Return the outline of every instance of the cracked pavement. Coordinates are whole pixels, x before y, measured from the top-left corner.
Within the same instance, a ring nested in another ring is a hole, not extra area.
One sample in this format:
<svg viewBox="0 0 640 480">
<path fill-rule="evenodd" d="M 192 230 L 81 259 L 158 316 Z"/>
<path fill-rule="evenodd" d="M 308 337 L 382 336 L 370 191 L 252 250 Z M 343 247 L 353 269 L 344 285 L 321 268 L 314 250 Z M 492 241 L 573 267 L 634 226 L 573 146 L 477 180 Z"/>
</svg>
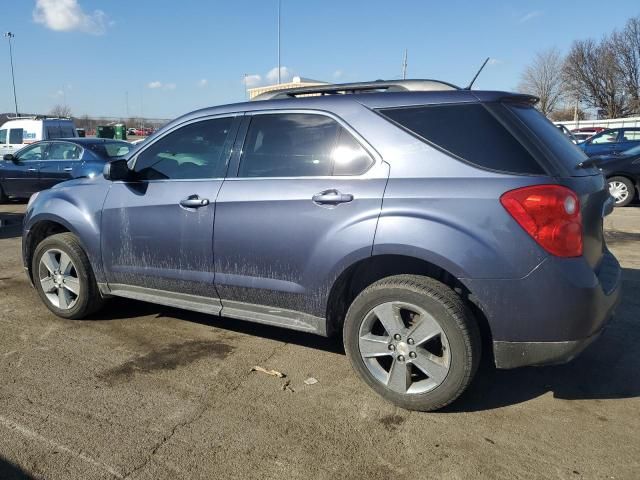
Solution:
<svg viewBox="0 0 640 480">
<path fill-rule="evenodd" d="M 355 377 L 337 341 L 275 328 L 125 300 L 115 299 L 95 319 L 84 321 L 61 320 L 49 312 L 29 286 L 20 263 L 19 225 L 0 228 L 0 464 L 0 478 L 92 479 L 341 478 L 401 479 L 433 478 L 637 478 L 640 471 L 640 327 L 640 248 L 640 208 L 617 209 L 607 221 L 609 244 L 624 266 L 624 299 L 617 315 L 601 338 L 573 363 L 562 366 L 496 372 L 486 364 L 468 392 L 455 405 L 438 414 L 409 413 L 384 402 Z M 1 219 L 18 220 L 25 204 L 0 205 Z M 285 372 L 284 380 L 249 370 L 256 365 Z M 314 385 L 303 384 L 310 375 L 320 381 Z M 295 391 L 283 389 L 286 380 Z"/>
</svg>

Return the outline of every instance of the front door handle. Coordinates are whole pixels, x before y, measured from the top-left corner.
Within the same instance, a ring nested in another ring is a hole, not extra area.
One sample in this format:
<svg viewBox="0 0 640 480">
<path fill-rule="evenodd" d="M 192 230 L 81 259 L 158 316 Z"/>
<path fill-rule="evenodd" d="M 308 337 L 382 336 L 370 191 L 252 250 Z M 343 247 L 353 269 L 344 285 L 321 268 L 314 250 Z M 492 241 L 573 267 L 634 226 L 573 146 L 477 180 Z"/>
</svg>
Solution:
<svg viewBox="0 0 640 480">
<path fill-rule="evenodd" d="M 332 190 L 327 190 L 314 195 L 312 198 L 313 202 L 320 204 L 329 204 L 334 205 L 342 203 L 347 203 L 353 201 L 354 198 L 352 194 L 344 194 L 334 189 L 330 189 Z"/>
<path fill-rule="evenodd" d="M 209 199 L 201 198 L 197 195 L 192 195 L 187 198 L 180 201 L 180 205 L 186 208 L 197 208 L 209 205 Z"/>
<path fill-rule="evenodd" d="M 71 167 L 66 167 L 65 166 L 64 171 L 69 172 L 70 172 L 74 169 Z"/>
<path fill-rule="evenodd" d="M 28 168 L 27 171 L 29 172 L 33 172 L 37 171 L 37 168 Z"/>
</svg>

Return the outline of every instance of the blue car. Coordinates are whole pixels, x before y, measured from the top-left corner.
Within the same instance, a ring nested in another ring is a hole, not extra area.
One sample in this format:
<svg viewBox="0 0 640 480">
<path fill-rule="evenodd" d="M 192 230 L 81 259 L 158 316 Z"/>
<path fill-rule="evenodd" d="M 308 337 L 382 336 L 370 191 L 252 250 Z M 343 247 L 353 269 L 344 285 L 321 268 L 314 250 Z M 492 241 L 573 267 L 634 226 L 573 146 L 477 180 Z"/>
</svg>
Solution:
<svg viewBox="0 0 640 480">
<path fill-rule="evenodd" d="M 588 156 L 603 155 L 614 155 L 619 154 L 636 146 L 640 145 L 640 127 L 622 128 L 607 129 L 591 137 L 585 141 L 578 145 Z"/>
<path fill-rule="evenodd" d="M 70 179 L 82 177 L 91 177 L 101 174 L 105 163 L 111 160 L 122 158 L 136 147 L 123 141 L 88 138 L 74 138 L 36 142 L 18 151 L 14 154 L 6 154 L 0 162 L 0 202 L 5 201 L 10 198 L 20 198 L 27 199 L 34 193 L 51 187 L 59 183 Z"/>
<path fill-rule="evenodd" d="M 405 80 L 307 87 L 263 94 L 258 101 L 201 109 L 174 120 L 124 159 L 106 163 L 102 176 L 72 180 L 30 197 L 25 217 L 22 244 L 24 267 L 44 305 L 57 315 L 69 319 L 90 318 L 111 296 L 125 297 L 216 315 L 326 336 L 340 335 L 353 368 L 367 385 L 394 404 L 413 410 L 436 410 L 455 400 L 472 382 L 482 355 L 488 355 L 500 369 L 567 362 L 596 339 L 618 303 L 621 287 L 621 267 L 606 247 L 602 218 L 614 209 L 604 176 L 570 140 L 534 108 L 535 97 L 504 92 L 473 91 L 435 80 Z"/>
</svg>

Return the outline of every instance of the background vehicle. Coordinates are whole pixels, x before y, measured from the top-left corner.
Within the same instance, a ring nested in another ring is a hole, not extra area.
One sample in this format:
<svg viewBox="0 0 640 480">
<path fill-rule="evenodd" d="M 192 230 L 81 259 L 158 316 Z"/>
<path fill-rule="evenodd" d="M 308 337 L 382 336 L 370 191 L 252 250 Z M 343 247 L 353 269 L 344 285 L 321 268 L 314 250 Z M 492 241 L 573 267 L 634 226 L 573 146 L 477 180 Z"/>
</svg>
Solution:
<svg viewBox="0 0 640 480">
<path fill-rule="evenodd" d="M 16 152 L 27 144 L 42 140 L 62 138 L 74 138 L 78 136 L 73 120 L 68 119 L 31 117 L 29 118 L 20 118 L 7 121 L 0 128 L 0 155 Z"/>
<path fill-rule="evenodd" d="M 433 79 L 316 86 L 263 94 L 258 101 L 199 110 L 175 120 L 133 151 L 127 159 L 107 163 L 103 178 L 72 180 L 31 198 L 24 221 L 23 260 L 40 298 L 51 311 L 64 318 L 84 318 L 100 307 L 105 296 L 122 296 L 324 335 L 341 334 L 348 357 L 363 381 L 385 398 L 404 408 L 433 411 L 453 401 L 470 385 L 484 347 L 491 351 L 499 369 L 568 361 L 594 340 L 612 313 L 620 296 L 620 266 L 606 247 L 602 230 L 603 218 L 614 207 L 603 176 L 563 134 L 534 108 L 535 97 L 502 92 L 472 91 Z"/>
<path fill-rule="evenodd" d="M 640 144 L 640 128 L 620 128 L 608 129 L 600 132 L 579 145 L 588 156 L 601 155 L 607 155 L 620 153 L 633 147 Z"/>
<path fill-rule="evenodd" d="M 621 153 L 621 154 L 593 157 L 595 164 L 600 168 L 607 179 L 610 193 L 614 197 L 616 206 L 627 206 L 636 198 L 640 185 L 640 145 L 637 146 Z"/>
<path fill-rule="evenodd" d="M 49 188 L 58 183 L 74 178 L 95 176 L 101 174 L 105 163 L 110 160 L 120 158 L 135 147 L 124 141 L 107 141 L 98 139 L 84 138 L 79 139 L 48 141 L 37 142 L 24 148 L 13 154 L 6 154 L 0 164 L 0 201 L 5 201 L 9 198 L 28 198 L 34 193 Z"/>
</svg>

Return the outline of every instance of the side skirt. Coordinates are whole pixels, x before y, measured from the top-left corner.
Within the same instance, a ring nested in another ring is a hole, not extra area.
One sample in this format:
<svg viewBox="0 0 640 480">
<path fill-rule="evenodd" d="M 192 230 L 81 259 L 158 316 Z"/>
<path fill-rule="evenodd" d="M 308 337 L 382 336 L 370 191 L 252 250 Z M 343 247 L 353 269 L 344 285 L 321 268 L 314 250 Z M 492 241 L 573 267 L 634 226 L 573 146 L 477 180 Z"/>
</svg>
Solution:
<svg viewBox="0 0 640 480">
<path fill-rule="evenodd" d="M 303 312 L 241 302 L 199 296 L 130 285 L 98 283 L 98 287 L 103 296 L 117 296 L 209 314 L 243 320 L 311 333 L 327 337 L 326 319 L 307 314 Z"/>
</svg>

